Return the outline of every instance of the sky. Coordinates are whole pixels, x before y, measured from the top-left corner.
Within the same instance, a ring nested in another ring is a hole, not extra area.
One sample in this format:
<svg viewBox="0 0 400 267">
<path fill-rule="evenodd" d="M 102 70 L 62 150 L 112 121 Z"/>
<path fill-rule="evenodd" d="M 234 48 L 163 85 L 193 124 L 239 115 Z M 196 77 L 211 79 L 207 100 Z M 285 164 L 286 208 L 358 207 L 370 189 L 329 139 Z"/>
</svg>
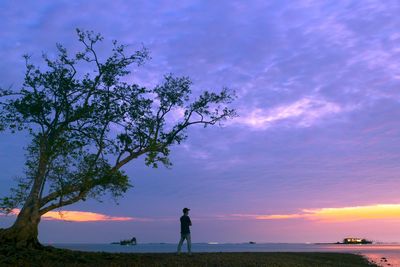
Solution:
<svg viewBox="0 0 400 267">
<path fill-rule="evenodd" d="M 183 207 L 189 207 L 192 220 L 192 242 L 336 242 L 350 235 L 384 242 L 400 242 L 400 176 L 400 1 L 349 0 L 329 1 L 300 0 L 296 1 L 231 1 L 102 1 L 39 1 L 1 0 L 0 5 L 0 87 L 19 89 L 24 73 L 23 54 L 30 54 L 34 63 L 43 64 L 40 59 L 43 52 L 54 55 L 57 43 L 61 43 L 68 49 L 77 49 L 76 28 L 100 32 L 105 38 L 99 50 L 105 53 L 114 39 L 129 46 L 133 51 L 144 46 L 150 50 L 152 59 L 133 73 L 131 79 L 145 86 L 152 87 L 160 83 L 165 74 L 172 73 L 177 76 L 189 76 L 194 83 L 192 89 L 195 94 L 205 90 L 218 91 L 225 87 L 235 90 L 238 97 L 232 105 L 240 116 L 219 127 L 194 127 L 188 131 L 189 137 L 182 145 L 172 147 L 171 158 L 174 167 L 153 169 L 145 166 L 142 158 L 124 167 L 134 186 L 117 203 L 106 197 L 102 203 L 92 200 L 64 207 L 61 218 L 58 211 L 44 215 L 40 227 L 39 239 L 46 243 L 106 243 L 136 236 L 139 242 L 177 242 L 179 238 L 179 220 Z M 0 196 L 5 196 L 14 182 L 12 178 L 23 173 L 24 149 L 30 140 L 26 133 L 12 134 L 2 131 L 0 141 Z M 0 216 L 0 227 L 10 226 L 15 219 L 15 215 Z"/>
</svg>

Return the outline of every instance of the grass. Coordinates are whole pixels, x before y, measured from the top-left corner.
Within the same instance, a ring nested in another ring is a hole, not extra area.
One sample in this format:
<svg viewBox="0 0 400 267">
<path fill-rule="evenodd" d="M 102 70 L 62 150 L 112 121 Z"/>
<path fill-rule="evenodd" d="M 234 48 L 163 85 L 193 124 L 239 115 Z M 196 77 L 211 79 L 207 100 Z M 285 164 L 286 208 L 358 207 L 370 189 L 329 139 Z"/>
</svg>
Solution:
<svg viewBox="0 0 400 267">
<path fill-rule="evenodd" d="M 185 254 L 177 255 L 170 253 L 120 253 L 88 252 L 74 251 L 63 249 L 59 249 L 48 247 L 42 250 L 17 250 L 4 247 L 0 249 L 0 266 L 16 266 L 20 267 L 27 266 L 31 267 L 40 266 L 91 266 L 100 267 L 104 266 L 111 267 L 121 266 L 144 267 L 185 267 L 189 266 L 194 267 L 243 267 L 248 266 L 283 267 L 311 267 L 315 266 L 324 267 L 348 267 L 377 266 L 367 261 L 366 259 L 359 255 L 343 253 L 319 253 L 255 252 L 225 253 L 194 253 L 191 257 Z"/>
</svg>

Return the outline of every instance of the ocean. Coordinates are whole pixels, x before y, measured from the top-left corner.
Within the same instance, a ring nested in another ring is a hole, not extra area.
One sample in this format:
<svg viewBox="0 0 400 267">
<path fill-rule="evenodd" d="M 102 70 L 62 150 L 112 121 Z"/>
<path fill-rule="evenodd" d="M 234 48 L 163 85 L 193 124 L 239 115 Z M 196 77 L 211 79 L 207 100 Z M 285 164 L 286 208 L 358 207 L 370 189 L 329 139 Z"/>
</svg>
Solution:
<svg viewBox="0 0 400 267">
<path fill-rule="evenodd" d="M 200 252 L 340 252 L 360 254 L 383 266 L 400 266 L 400 244 L 379 244 L 357 245 L 329 244 L 305 244 L 283 243 L 272 243 L 248 244 L 250 243 L 224 244 L 192 243 L 192 249 L 193 253 Z M 139 244 L 135 246 L 124 246 L 112 244 L 48 244 L 60 248 L 84 251 L 111 252 L 134 253 L 172 253 L 176 252 L 177 244 L 165 243 L 149 243 L 147 244 Z M 186 252 L 186 242 L 183 247 L 183 252 Z"/>
</svg>

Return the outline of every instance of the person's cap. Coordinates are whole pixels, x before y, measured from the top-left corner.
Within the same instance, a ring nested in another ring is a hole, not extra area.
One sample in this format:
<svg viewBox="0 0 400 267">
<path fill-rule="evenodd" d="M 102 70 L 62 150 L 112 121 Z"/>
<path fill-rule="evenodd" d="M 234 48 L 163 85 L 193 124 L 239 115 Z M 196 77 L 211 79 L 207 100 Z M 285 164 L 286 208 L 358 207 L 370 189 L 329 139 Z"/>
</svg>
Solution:
<svg viewBox="0 0 400 267">
<path fill-rule="evenodd" d="M 183 208 L 183 213 L 184 213 L 190 210 L 189 208 Z"/>
</svg>

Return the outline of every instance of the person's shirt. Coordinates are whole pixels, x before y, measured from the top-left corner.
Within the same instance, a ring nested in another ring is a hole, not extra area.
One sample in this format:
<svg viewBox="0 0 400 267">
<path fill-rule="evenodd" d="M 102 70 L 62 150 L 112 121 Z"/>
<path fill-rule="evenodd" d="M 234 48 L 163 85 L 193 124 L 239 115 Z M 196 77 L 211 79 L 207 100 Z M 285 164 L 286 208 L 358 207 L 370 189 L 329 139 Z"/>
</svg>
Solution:
<svg viewBox="0 0 400 267">
<path fill-rule="evenodd" d="M 192 224 L 189 216 L 185 215 L 184 215 L 180 218 L 181 226 L 181 234 L 189 234 L 190 232 L 190 228 L 188 227 L 192 225 Z"/>
</svg>

